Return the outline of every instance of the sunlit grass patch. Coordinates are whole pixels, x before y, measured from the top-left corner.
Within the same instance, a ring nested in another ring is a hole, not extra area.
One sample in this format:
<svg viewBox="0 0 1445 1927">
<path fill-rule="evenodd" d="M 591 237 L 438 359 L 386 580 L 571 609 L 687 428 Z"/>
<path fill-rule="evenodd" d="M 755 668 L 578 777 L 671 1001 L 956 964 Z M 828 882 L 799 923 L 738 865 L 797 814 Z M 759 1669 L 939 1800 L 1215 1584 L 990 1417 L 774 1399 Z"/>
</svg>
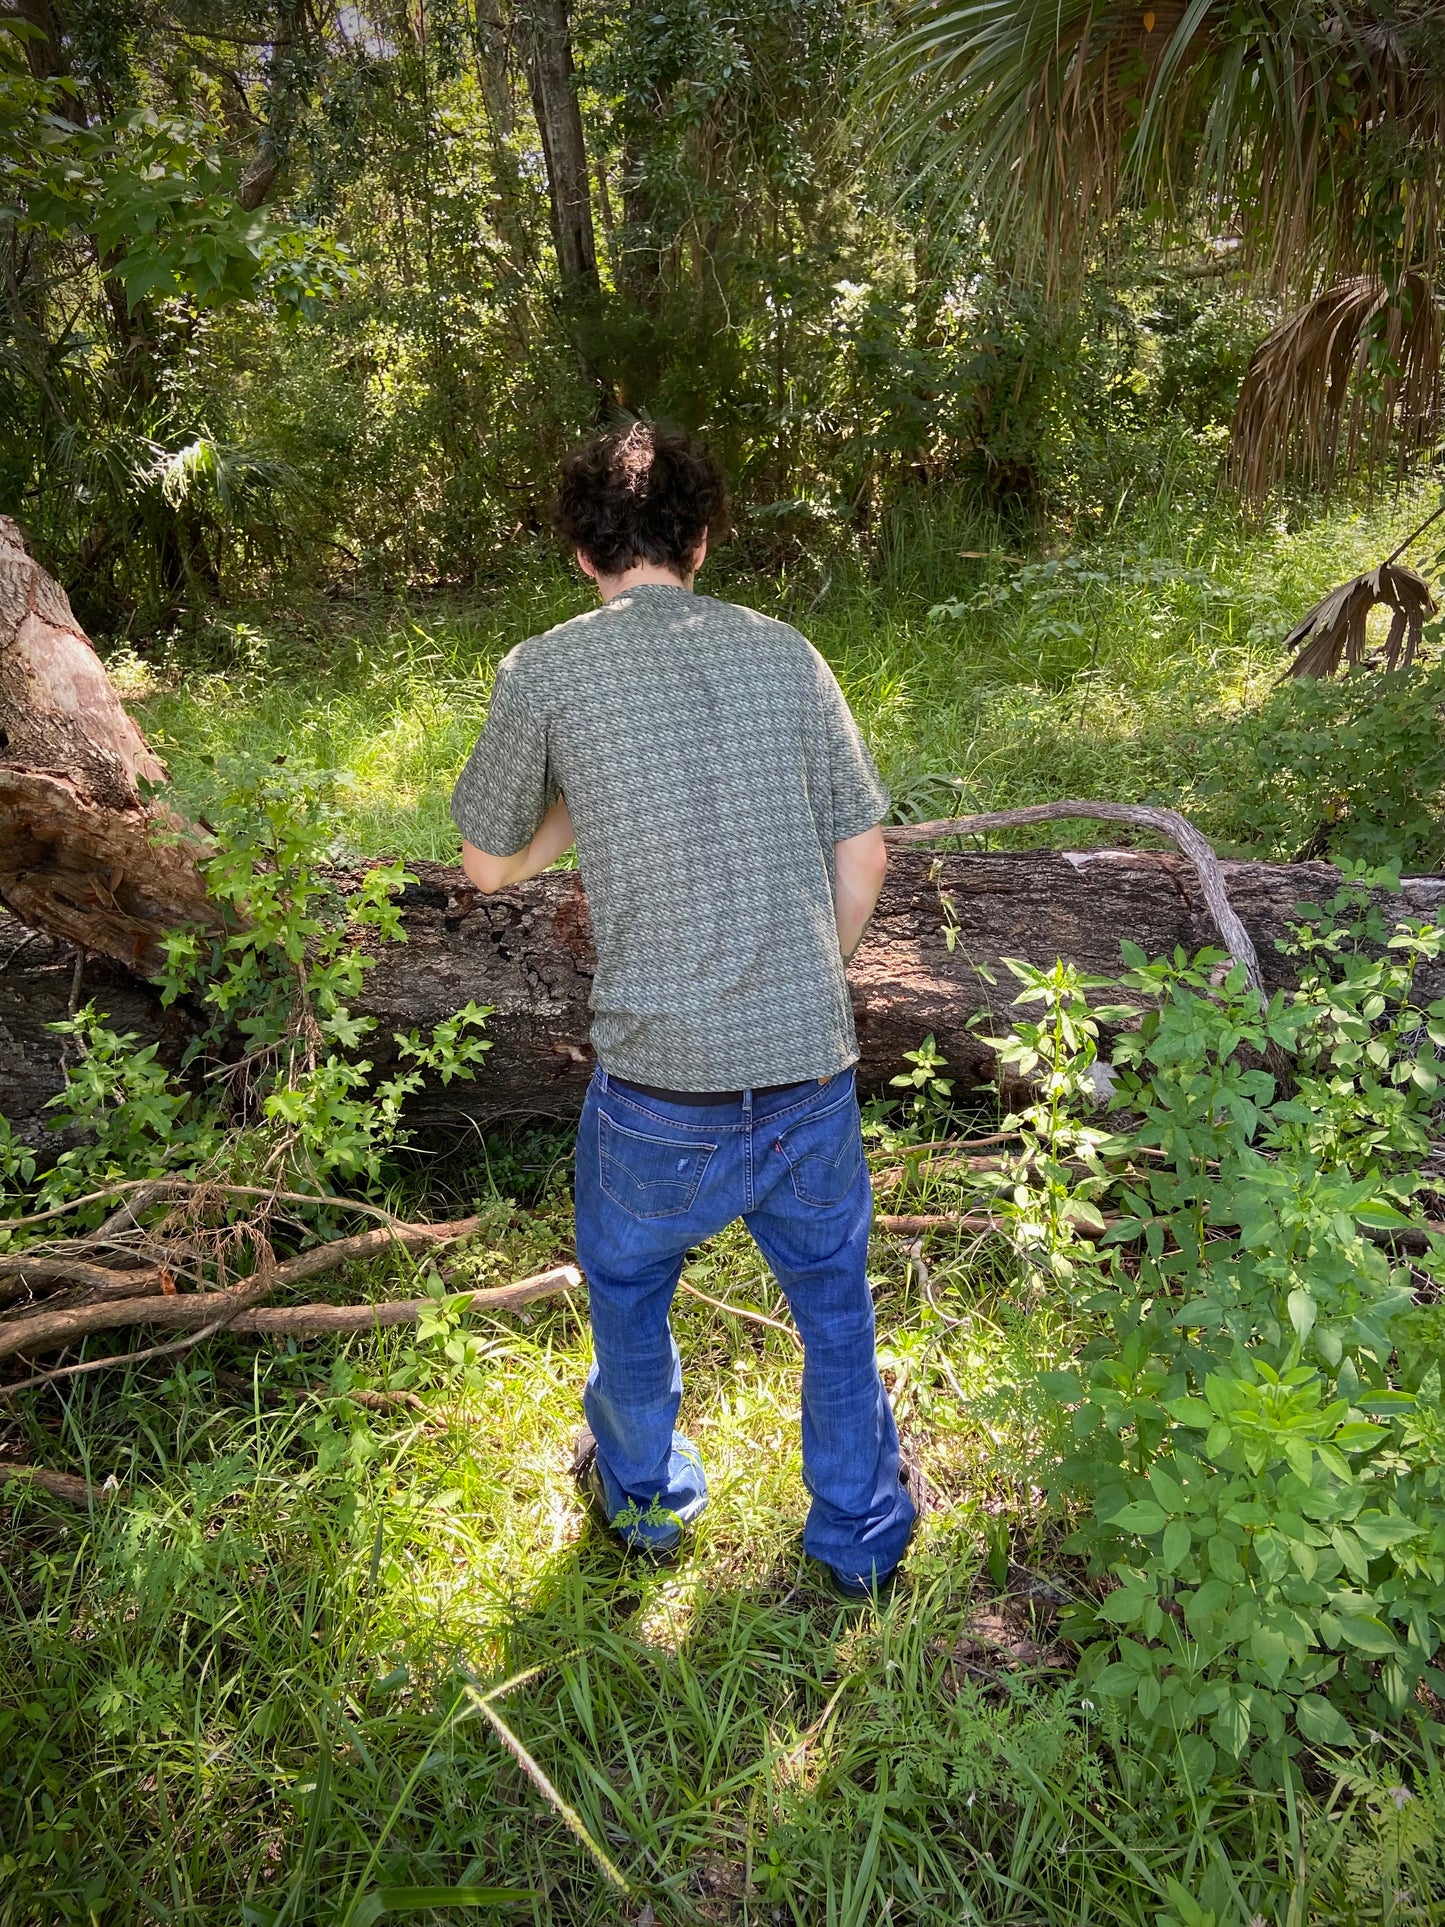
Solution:
<svg viewBox="0 0 1445 1927">
<path fill-rule="evenodd" d="M 1417 496 L 1320 515 L 1298 527 L 1246 528 L 1224 511 L 1186 517 L 1152 505 L 1093 548 L 1025 562 L 961 558 L 955 530 L 922 531 L 916 565 L 880 580 L 843 566 L 820 583 L 736 577 L 724 556 L 700 586 L 798 623 L 831 660 L 896 796 L 910 814 L 1007 807 L 1071 794 L 1158 801 L 1209 811 L 1196 777 L 1207 734 L 1265 694 L 1282 667 L 1278 645 L 1296 618 L 1329 586 L 1379 558 L 1417 520 Z M 286 758 L 350 773 L 347 837 L 357 851 L 454 861 L 458 841 L 447 810 L 451 785 L 482 725 L 495 662 L 522 638 L 588 606 L 591 592 L 546 551 L 489 602 L 346 610 L 333 606 L 289 623 L 272 612 L 215 625 L 169 667 L 126 657 L 119 667 L 128 701 L 169 760 L 183 798 L 203 792 L 209 760 L 237 755 Z M 1095 834 L 1074 823 L 1071 842 Z"/>
<path fill-rule="evenodd" d="M 118 1476 L 125 1495 L 85 1519 L 31 1495 L 0 1526 L 7 1619 L 0 1637 L 2 1923 L 47 1919 L 341 1922 L 358 1894 L 378 1884 L 509 1884 L 535 1891 L 522 1916 L 549 1923 L 637 1919 L 753 1922 L 1106 1920 L 1155 1927 L 1172 1879 L 1271 1921 L 1331 1919 L 1347 1891 L 1342 1851 L 1374 1837 L 1305 1796 L 1193 1794 L 1166 1766 L 1137 1761 L 1059 1672 L 958 1664 L 1000 1543 L 1011 1576 L 1058 1560 L 1031 1471 L 1049 1448 L 1028 1392 L 1037 1367 L 1069 1344 L 1068 1313 L 989 1249 L 941 1235 L 926 1246 L 927 1288 L 906 1242 L 880 1234 L 871 1253 L 884 1357 L 906 1440 L 922 1454 L 933 1493 L 898 1592 L 877 1612 L 836 1606 L 802 1558 L 797 1351 L 787 1334 L 680 1294 L 675 1318 L 688 1376 L 684 1417 L 708 1464 L 713 1502 L 673 1563 L 627 1561 L 586 1514 L 567 1470 L 590 1351 L 582 1307 L 563 1301 L 468 1325 L 476 1348 L 460 1362 L 407 1336 L 275 1350 L 215 1344 L 170 1371 L 134 1367 L 70 1393 L 61 1437 L 27 1420 L 27 1451 Z M 737 1229 L 706 1247 L 690 1274 L 711 1299 L 773 1317 L 778 1294 Z M 564 1227 L 567 1198 L 555 1179 L 526 1212 L 496 1216 L 486 1275 L 530 1270 Z M 497 1711 L 632 1890 L 627 1900 L 465 1696 L 521 1675 Z M 426 1409 L 379 1416 L 346 1399 L 348 1384 L 419 1387 Z M 405 1263 L 372 1274 L 378 1296 L 416 1289 Z M 222 1361 L 259 1395 L 210 1374 Z"/>
</svg>

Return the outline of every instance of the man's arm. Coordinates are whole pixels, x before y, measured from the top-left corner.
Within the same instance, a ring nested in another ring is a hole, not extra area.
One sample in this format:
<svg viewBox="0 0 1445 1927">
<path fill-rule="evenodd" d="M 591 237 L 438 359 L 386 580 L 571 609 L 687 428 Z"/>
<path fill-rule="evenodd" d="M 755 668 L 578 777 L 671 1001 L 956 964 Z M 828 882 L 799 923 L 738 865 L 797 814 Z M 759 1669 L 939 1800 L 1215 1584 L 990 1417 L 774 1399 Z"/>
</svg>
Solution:
<svg viewBox="0 0 1445 1927">
<path fill-rule="evenodd" d="M 462 846 L 462 866 L 470 881 L 484 894 L 490 894 L 539 875 L 570 848 L 575 834 L 564 797 L 558 797 L 548 810 L 535 834 L 523 848 L 510 856 L 500 857 L 483 851 L 464 840 Z"/>
<path fill-rule="evenodd" d="M 880 894 L 887 870 L 887 852 L 881 827 L 876 827 L 835 844 L 835 915 L 841 949 L 845 961 L 851 958 L 858 947 Z"/>
</svg>

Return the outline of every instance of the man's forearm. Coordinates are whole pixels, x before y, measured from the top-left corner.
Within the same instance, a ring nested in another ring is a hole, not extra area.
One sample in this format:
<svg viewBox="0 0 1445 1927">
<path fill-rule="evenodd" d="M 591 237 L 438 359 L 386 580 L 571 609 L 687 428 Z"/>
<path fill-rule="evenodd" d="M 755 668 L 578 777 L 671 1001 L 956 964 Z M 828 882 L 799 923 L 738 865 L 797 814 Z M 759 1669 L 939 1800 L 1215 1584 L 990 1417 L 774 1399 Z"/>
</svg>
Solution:
<svg viewBox="0 0 1445 1927">
<path fill-rule="evenodd" d="M 462 847 L 462 866 L 470 881 L 482 892 L 489 894 L 539 875 L 568 850 L 574 841 L 573 828 L 565 800 L 560 796 L 547 812 L 539 828 L 527 845 L 512 855 L 501 857 L 482 851 L 464 840 Z"/>
<path fill-rule="evenodd" d="M 839 941 L 844 960 L 851 959 L 860 944 L 879 897 L 886 873 L 887 857 L 881 830 L 875 829 L 835 844 L 834 905 Z"/>
</svg>

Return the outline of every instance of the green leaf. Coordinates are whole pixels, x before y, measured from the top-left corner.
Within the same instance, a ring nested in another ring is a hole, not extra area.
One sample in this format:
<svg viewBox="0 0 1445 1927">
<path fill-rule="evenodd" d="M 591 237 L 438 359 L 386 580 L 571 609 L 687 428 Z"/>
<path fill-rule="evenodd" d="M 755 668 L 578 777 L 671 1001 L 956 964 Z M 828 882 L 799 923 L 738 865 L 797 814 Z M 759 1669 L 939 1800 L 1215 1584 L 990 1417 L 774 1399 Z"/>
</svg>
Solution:
<svg viewBox="0 0 1445 1927">
<path fill-rule="evenodd" d="M 1167 1522 L 1167 1516 L 1161 1506 L 1153 1500 L 1142 1500 L 1127 1505 L 1105 1522 L 1115 1530 L 1149 1536 L 1162 1530 Z"/>
<path fill-rule="evenodd" d="M 1208 1740 L 1197 1734 L 1185 1734 L 1179 1742 L 1180 1761 L 1190 1786 L 1197 1791 L 1203 1788 L 1213 1775 L 1216 1757 L 1215 1750 Z"/>
<path fill-rule="evenodd" d="M 1376 1510 L 1365 1510 L 1352 1521 L 1354 1532 L 1366 1546 L 1375 1551 L 1390 1550 L 1419 1536 L 1426 1528 L 1401 1513 L 1384 1514 Z"/>
<path fill-rule="evenodd" d="M 1168 1513 L 1182 1513 L 1188 1510 L 1185 1493 L 1177 1481 L 1162 1465 L 1156 1464 L 1150 1470 L 1148 1478 L 1155 1497 Z"/>
<path fill-rule="evenodd" d="M 1039 1374 L 1040 1387 L 1051 1397 L 1065 1403 L 1075 1403 L 1083 1397 L 1083 1389 L 1078 1373 L 1071 1371 L 1051 1371 Z"/>
<path fill-rule="evenodd" d="M 1343 1425 L 1335 1433 L 1333 1441 L 1337 1447 L 1345 1451 L 1365 1450 L 1388 1437 L 1388 1430 L 1365 1422 L 1356 1422 Z"/>
<path fill-rule="evenodd" d="M 1318 1308 L 1312 1295 L 1302 1287 L 1296 1287 L 1288 1296 L 1288 1311 L 1292 1326 L 1302 1341 L 1308 1337 L 1316 1321 Z"/>
<path fill-rule="evenodd" d="M 1213 1422 L 1213 1415 L 1209 1406 L 1202 1399 L 1191 1397 L 1183 1397 L 1164 1401 L 1164 1410 L 1180 1424 L 1193 1429 L 1207 1429 Z"/>
<path fill-rule="evenodd" d="M 1227 1606 L 1232 1595 L 1232 1588 L 1221 1579 L 1214 1578 L 1204 1582 L 1194 1593 L 1185 1599 L 1184 1609 L 1186 1620 L 1194 1628 Z"/>
<path fill-rule="evenodd" d="M 1373 1656 L 1392 1656 L 1398 1652 L 1398 1641 L 1388 1626 L 1375 1615 L 1358 1615 L 1339 1613 L 1338 1620 L 1343 1637 L 1360 1651 Z"/>
<path fill-rule="evenodd" d="M 1354 1742 L 1353 1729 L 1341 1713 L 1322 1695 L 1310 1694 L 1300 1698 L 1296 1704 L 1295 1715 L 1300 1732 L 1311 1744 L 1338 1748 L 1351 1746 Z"/>
<path fill-rule="evenodd" d="M 1249 1740 L 1250 1722 L 1248 1711 L 1240 1700 L 1231 1696 L 1221 1708 L 1211 1723 L 1211 1730 L 1223 1750 L 1236 1760 L 1243 1752 Z"/>
<path fill-rule="evenodd" d="M 1161 1558 L 1165 1570 L 1171 1572 L 1176 1571 L 1187 1557 L 1192 1545 L 1192 1532 L 1187 1520 L 1175 1519 L 1167 1525 L 1163 1537 Z"/>
</svg>

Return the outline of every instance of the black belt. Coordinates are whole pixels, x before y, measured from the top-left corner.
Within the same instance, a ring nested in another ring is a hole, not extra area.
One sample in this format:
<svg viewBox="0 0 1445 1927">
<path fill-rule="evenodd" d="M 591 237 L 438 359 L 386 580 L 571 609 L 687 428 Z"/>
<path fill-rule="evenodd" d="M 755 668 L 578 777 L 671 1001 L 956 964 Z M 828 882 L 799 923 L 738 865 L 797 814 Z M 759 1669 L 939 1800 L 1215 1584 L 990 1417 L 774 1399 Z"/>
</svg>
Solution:
<svg viewBox="0 0 1445 1927">
<path fill-rule="evenodd" d="M 741 1090 L 713 1092 L 682 1091 L 650 1086 L 608 1075 L 608 1084 L 638 1095 L 684 1106 L 715 1106 L 741 1101 L 745 1093 Z M 809 1079 L 800 1082 L 753 1088 L 754 1097 L 802 1091 L 824 1085 L 832 1079 Z"/>
</svg>

